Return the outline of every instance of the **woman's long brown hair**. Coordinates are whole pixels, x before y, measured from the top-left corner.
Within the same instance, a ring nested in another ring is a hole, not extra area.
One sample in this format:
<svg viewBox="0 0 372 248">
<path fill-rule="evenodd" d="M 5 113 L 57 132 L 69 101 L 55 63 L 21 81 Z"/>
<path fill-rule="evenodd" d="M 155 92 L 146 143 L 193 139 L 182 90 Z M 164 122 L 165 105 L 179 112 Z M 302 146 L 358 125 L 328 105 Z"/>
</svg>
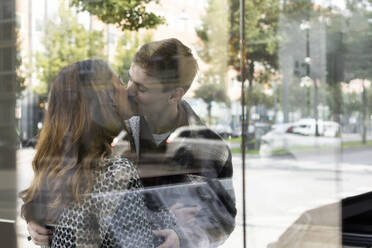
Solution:
<svg viewBox="0 0 372 248">
<path fill-rule="evenodd" d="M 48 102 L 46 115 L 36 148 L 36 154 L 33 161 L 34 178 L 30 187 L 20 194 L 24 202 L 21 214 L 28 221 L 32 220 L 42 224 L 54 222 L 58 216 L 59 211 L 71 201 L 79 202 L 83 194 L 91 192 L 94 171 L 103 166 L 102 159 L 110 153 L 110 145 L 113 139 L 122 129 L 122 123 L 115 104 L 112 79 L 114 71 L 102 60 L 84 60 L 66 67 L 59 73 L 51 88 Z"/>
</svg>

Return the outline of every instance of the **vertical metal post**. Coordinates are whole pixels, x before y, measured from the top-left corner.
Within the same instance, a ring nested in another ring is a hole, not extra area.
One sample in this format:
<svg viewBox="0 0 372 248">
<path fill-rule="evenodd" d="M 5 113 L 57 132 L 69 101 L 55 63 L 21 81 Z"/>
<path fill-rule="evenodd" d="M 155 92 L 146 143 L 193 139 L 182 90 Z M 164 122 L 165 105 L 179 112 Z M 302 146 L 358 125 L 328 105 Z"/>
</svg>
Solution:
<svg viewBox="0 0 372 248">
<path fill-rule="evenodd" d="M 245 100 L 245 91 L 246 69 L 246 58 L 245 54 L 246 50 L 245 34 L 245 0 L 240 0 L 240 71 L 242 84 L 241 87 L 241 94 L 242 116 L 242 140 L 241 144 L 242 160 L 242 181 L 243 203 L 243 247 L 246 248 L 246 201 L 245 196 L 246 192 L 245 177 L 245 164 L 246 138 L 247 138 L 246 134 L 246 130 L 247 126 L 246 127 L 245 105 L 246 105 Z"/>
</svg>

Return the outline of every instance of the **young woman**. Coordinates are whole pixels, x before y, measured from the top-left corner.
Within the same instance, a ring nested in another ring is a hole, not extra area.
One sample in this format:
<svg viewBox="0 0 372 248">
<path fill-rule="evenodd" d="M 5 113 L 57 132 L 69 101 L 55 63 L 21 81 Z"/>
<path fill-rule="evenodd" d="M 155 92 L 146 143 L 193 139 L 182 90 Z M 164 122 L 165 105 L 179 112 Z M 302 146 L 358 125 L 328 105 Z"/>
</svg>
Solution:
<svg viewBox="0 0 372 248">
<path fill-rule="evenodd" d="M 34 178 L 30 187 L 20 194 L 24 202 L 22 209 L 22 215 L 26 220 L 46 226 L 53 226 L 51 247 L 154 247 L 154 239 L 152 219 L 145 207 L 143 196 L 140 190 L 142 186 L 135 166 L 125 158 L 110 156 L 111 149 L 110 145 L 113 139 L 124 127 L 123 120 L 131 117 L 132 113 L 126 90 L 118 77 L 108 65 L 102 60 L 84 60 L 66 67 L 60 72 L 51 87 L 46 115 L 33 162 Z M 176 226 L 174 219 L 168 212 L 164 212 L 162 218 L 162 229 L 172 229 Z M 177 244 L 173 244 L 174 248 L 179 246 L 179 239 Z"/>
</svg>

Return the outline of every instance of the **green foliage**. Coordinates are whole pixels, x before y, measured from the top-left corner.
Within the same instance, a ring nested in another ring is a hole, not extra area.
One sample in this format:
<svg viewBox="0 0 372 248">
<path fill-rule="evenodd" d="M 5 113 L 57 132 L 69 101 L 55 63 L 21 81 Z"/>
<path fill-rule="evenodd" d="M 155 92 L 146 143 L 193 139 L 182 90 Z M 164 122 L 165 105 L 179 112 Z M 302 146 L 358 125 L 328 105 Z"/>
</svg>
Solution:
<svg viewBox="0 0 372 248">
<path fill-rule="evenodd" d="M 229 99 L 227 95 L 226 84 L 228 65 L 228 31 L 229 27 L 228 16 L 225 10 L 225 0 L 209 0 L 206 14 L 202 19 L 202 26 L 196 30 L 198 36 L 203 42 L 202 48 L 198 51 L 200 56 L 209 66 L 208 70 L 201 72 L 200 81 L 200 87 L 194 92 L 195 98 L 200 98 L 207 104 L 208 116 L 208 121 L 211 125 L 211 114 L 212 102 L 222 102 L 229 104 Z"/>
<path fill-rule="evenodd" d="M 250 94 L 250 100 L 248 95 L 246 95 L 246 102 L 250 102 L 251 106 L 254 106 L 263 105 L 264 107 L 269 109 L 274 107 L 274 97 L 266 92 L 271 87 L 270 82 L 274 82 L 274 77 L 271 71 L 266 68 L 255 73 L 254 75 L 255 79 L 255 83 L 254 83 Z"/>
<path fill-rule="evenodd" d="M 120 77 L 123 82 L 127 83 L 129 79 L 128 76 L 128 72 L 130 68 L 131 62 L 132 64 L 132 59 L 139 48 L 141 46 L 152 41 L 152 34 L 148 33 L 144 35 L 143 34 L 141 39 L 137 32 L 125 31 L 123 35 L 120 39 L 117 45 L 116 52 L 115 61 L 113 67 Z"/>
<path fill-rule="evenodd" d="M 229 101 L 227 94 L 226 96 L 225 88 L 218 80 L 216 76 L 214 81 L 213 79 L 213 75 L 210 75 L 206 76 L 201 76 L 200 82 L 201 84 L 199 88 L 195 90 L 194 94 L 196 98 L 201 98 L 205 103 L 209 104 L 213 101 L 218 102 L 223 102 L 228 103 Z"/>
<path fill-rule="evenodd" d="M 158 0 L 128 0 L 130 1 L 122 0 L 72 0 L 70 5 L 77 7 L 81 11 L 87 11 L 93 15 L 97 16 L 99 19 L 105 23 L 111 24 L 115 24 L 124 31 L 127 30 L 138 30 L 141 28 L 151 28 L 155 27 L 160 24 L 164 23 L 164 18 L 157 15 L 148 11 L 146 5 L 152 2 L 158 3 Z"/>
<path fill-rule="evenodd" d="M 208 118 L 208 123 L 211 124 L 211 114 L 212 102 L 223 102 L 229 104 L 229 99 L 226 93 L 226 88 L 218 79 L 220 78 L 216 75 L 212 74 L 205 74 L 200 76 L 200 84 L 199 88 L 196 89 L 194 93 L 195 98 L 200 98 L 207 104 Z"/>
<path fill-rule="evenodd" d="M 280 0 L 263 0 L 258 2 L 254 0 L 247 0 L 245 3 L 245 23 L 246 45 L 246 55 L 248 68 L 245 68 L 249 80 L 252 80 L 254 71 L 255 62 L 259 62 L 272 68 L 277 68 L 278 64 L 277 50 L 278 48 L 278 38 L 277 33 L 280 8 Z M 240 52 L 240 23 L 239 0 L 230 0 L 230 18 L 231 24 L 230 35 L 229 64 L 233 65 L 238 70 L 240 70 L 240 60 L 238 55 Z"/>
<path fill-rule="evenodd" d="M 208 71 L 208 74 L 213 75 L 219 75 L 220 79 L 224 85 L 227 81 L 225 80 L 228 66 L 228 35 L 229 26 L 228 15 L 226 11 L 226 4 L 224 0 L 209 0 L 208 5 L 206 12 L 207 13 L 202 19 L 202 25 L 198 28 L 196 30 L 198 37 L 202 40 L 203 44 L 202 48 L 199 52 L 200 57 L 207 63 L 211 66 Z"/>
<path fill-rule="evenodd" d="M 254 106 L 262 105 L 269 109 L 274 107 L 274 100 L 272 95 L 267 94 L 266 95 L 264 91 L 266 86 L 261 84 L 257 84 L 253 89 L 251 95 L 250 103 Z"/>
<path fill-rule="evenodd" d="M 345 96 L 344 103 L 344 109 L 346 116 L 352 116 L 354 112 L 355 113 L 360 113 L 362 106 L 361 95 L 356 93 L 350 93 Z"/>
<path fill-rule="evenodd" d="M 49 90 L 50 85 L 56 77 L 61 69 L 66 66 L 77 61 L 94 57 L 104 57 L 104 42 L 102 32 L 86 30 L 83 25 L 78 23 L 76 15 L 70 10 L 65 7 L 61 0 L 58 16 L 54 20 L 47 23 L 43 34 L 42 43 L 44 51 L 36 53 L 36 65 L 37 75 L 40 81 L 39 85 L 35 88 L 35 92 L 45 99 Z"/>
<path fill-rule="evenodd" d="M 226 92 L 224 88 L 227 69 L 230 64 L 235 70 L 240 70 L 240 61 L 239 57 L 240 49 L 240 25 L 239 0 L 229 0 L 229 16 L 224 15 L 226 7 L 225 1 L 217 0 L 210 0 L 207 11 L 207 15 L 203 18 L 201 28 L 197 29 L 197 33 L 199 37 L 203 42 L 203 49 L 199 53 L 202 59 L 211 65 L 209 70 L 203 77 L 207 83 L 202 83 L 200 88 L 194 96 L 202 98 L 210 107 L 209 101 L 222 101 L 228 97 L 222 97 L 218 100 L 214 99 L 221 93 Z M 254 0 L 246 0 L 246 7 L 245 17 L 246 25 L 246 52 L 247 64 L 248 80 L 258 82 L 268 82 L 261 76 L 267 76 L 272 72 L 272 68 L 277 68 L 277 52 L 278 46 L 277 31 L 280 1 L 276 0 L 263 0 L 258 3 Z M 270 97 L 261 92 L 262 88 L 258 87 L 252 94 L 252 99 L 255 104 L 263 104 L 266 106 L 273 106 L 273 101 Z M 254 67 L 257 62 L 263 64 L 267 71 L 261 75 L 254 75 L 255 70 Z M 220 86 L 216 81 L 223 82 Z M 209 79 L 205 78 L 212 77 Z"/>
<path fill-rule="evenodd" d="M 253 89 L 253 85 L 258 86 L 257 82 L 260 81 L 255 73 L 257 64 L 263 65 L 267 72 L 271 73 L 278 69 L 278 46 L 279 42 L 278 33 L 278 26 L 281 0 L 263 0 L 259 1 L 253 0 L 246 0 L 244 17 L 245 23 L 245 42 L 244 46 L 245 54 L 245 68 L 241 68 L 240 61 L 240 50 L 241 46 L 240 41 L 240 7 L 239 0 L 229 0 L 230 25 L 229 44 L 229 64 L 239 72 L 243 69 L 243 74 L 237 77 L 241 81 L 243 76 L 248 80 L 249 84 L 247 95 L 246 117 L 248 127 L 250 120 L 250 109 L 255 103 L 256 99 L 264 100 L 264 96 L 260 97 L 258 95 L 257 89 Z"/>
</svg>

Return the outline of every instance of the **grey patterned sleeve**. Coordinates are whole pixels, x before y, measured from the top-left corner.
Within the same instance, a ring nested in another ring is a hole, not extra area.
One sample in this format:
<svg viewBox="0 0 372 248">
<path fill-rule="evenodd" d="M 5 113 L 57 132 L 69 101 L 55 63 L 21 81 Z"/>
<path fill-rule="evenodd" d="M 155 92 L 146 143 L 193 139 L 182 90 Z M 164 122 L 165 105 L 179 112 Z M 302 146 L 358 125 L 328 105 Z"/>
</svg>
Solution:
<svg viewBox="0 0 372 248">
<path fill-rule="evenodd" d="M 96 217 L 98 221 L 99 231 L 102 242 L 102 247 L 153 247 L 152 242 L 153 236 L 150 224 L 147 220 L 145 207 L 143 197 L 141 193 L 142 186 L 139 180 L 138 172 L 131 162 L 123 158 L 116 158 L 106 172 L 102 181 L 101 188 L 106 192 L 100 196 L 99 203 L 100 207 Z"/>
<path fill-rule="evenodd" d="M 92 192 L 84 197 L 80 203 L 72 202 L 69 206 L 64 209 L 59 218 L 53 233 L 52 247 L 60 248 L 87 247 L 91 248 L 100 247 L 104 248 L 113 247 L 124 247 L 128 248 L 141 247 L 145 248 L 149 247 L 153 247 L 153 236 L 151 226 L 146 217 L 146 211 L 143 197 L 140 191 L 142 188 L 137 171 L 133 164 L 127 160 L 122 158 L 105 159 L 106 168 L 95 173 L 95 180 Z"/>
</svg>

